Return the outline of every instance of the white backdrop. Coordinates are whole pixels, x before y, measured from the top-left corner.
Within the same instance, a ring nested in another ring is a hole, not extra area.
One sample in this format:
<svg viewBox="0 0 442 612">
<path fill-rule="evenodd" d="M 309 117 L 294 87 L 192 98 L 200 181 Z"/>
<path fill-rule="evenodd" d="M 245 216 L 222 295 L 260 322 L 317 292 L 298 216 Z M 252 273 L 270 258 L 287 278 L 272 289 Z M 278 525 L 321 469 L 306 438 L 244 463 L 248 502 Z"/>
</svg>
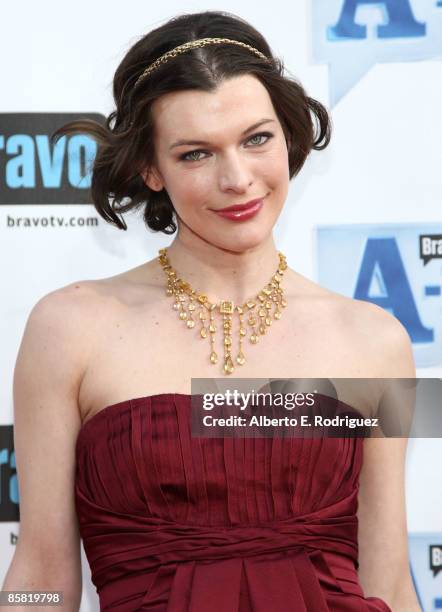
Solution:
<svg viewBox="0 0 442 612">
<path fill-rule="evenodd" d="M 300 175 L 292 181 L 287 203 L 275 231 L 277 245 L 286 255 L 290 266 L 314 280 L 314 229 L 318 224 L 367 223 L 433 223 L 441 220 L 440 143 L 442 139 L 442 63 L 432 57 L 414 61 L 376 63 L 331 110 L 334 127 L 332 142 L 325 151 L 312 153 Z M 111 92 L 113 73 L 128 48 L 144 33 L 178 13 L 221 9 L 241 15 L 264 34 L 275 53 L 283 57 L 288 70 L 300 79 L 309 94 L 330 108 L 330 77 L 328 65 L 314 63 L 312 48 L 312 3 L 307 0 L 288 3 L 278 0 L 261 4 L 244 0 L 199 3 L 164 0 L 160 4 L 134 0 L 94 3 L 78 0 L 74 3 L 43 0 L 25 3 L 9 3 L 2 8 L 0 113 L 108 113 L 113 110 Z M 97 278 L 115 274 L 155 257 L 159 248 L 170 243 L 171 237 L 149 233 L 138 217 L 128 217 L 128 232 L 120 231 L 100 221 L 97 227 L 7 227 L 7 217 L 97 217 L 92 206 L 28 204 L 17 206 L 2 200 L 0 208 L 1 273 L 3 292 L 0 308 L 2 346 L 0 361 L 3 383 L 0 388 L 1 424 L 12 424 L 12 374 L 17 351 L 29 310 L 42 295 L 75 280 Z M 437 467 L 440 463 L 441 440 L 410 440 L 407 461 L 407 513 L 410 532 L 442 532 L 440 514 L 442 495 Z M 0 526 L 0 577 L 5 573 L 13 552 L 9 534 L 18 532 L 18 523 L 4 522 Z M 84 593 L 81 610 L 96 610 L 98 598 L 89 582 L 89 568 L 84 561 Z M 384 19 L 375 6 L 360 13 L 360 18 L 372 28 Z M 418 369 L 418 376 L 440 377 L 442 366 Z M 411 2 L 422 21 L 427 2 Z M 344 1 L 335 3 L 336 18 Z"/>
</svg>

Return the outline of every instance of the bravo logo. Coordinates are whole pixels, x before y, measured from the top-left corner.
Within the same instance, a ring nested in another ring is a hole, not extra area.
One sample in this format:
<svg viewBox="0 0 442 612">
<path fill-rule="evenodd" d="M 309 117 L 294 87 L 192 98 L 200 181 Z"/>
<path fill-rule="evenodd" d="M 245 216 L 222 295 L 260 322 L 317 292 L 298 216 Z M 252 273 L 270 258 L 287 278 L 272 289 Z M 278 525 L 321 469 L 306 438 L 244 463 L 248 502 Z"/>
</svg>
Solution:
<svg viewBox="0 0 442 612">
<path fill-rule="evenodd" d="M 331 107 L 335 106 L 339 101 L 368 71 L 375 63 L 392 62 L 404 62 L 437 59 L 442 59 L 442 0 L 353 0 L 316 0 L 312 5 L 312 22 L 313 56 L 315 62 L 329 64 L 330 100 Z"/>
<path fill-rule="evenodd" d="M 70 121 L 88 118 L 104 123 L 104 117 L 98 114 L 22 113 L 14 114 L 0 114 L 0 203 L 5 205 L 18 204 L 80 204 L 91 203 L 90 192 L 91 166 L 95 157 L 97 147 L 95 141 L 84 133 L 61 137 L 55 144 L 51 144 L 50 136 L 57 128 Z"/>
<path fill-rule="evenodd" d="M 440 315 L 442 304 L 442 226 L 434 223 L 426 225 L 354 225 L 317 228 L 317 276 L 319 284 L 353 298 L 372 302 L 393 314 L 406 328 L 412 341 L 416 365 L 420 367 L 442 365 L 442 321 Z"/>
<path fill-rule="evenodd" d="M 15 453 L 13 449 L 13 425 L 0 425 L 0 522 L 19 521 L 19 491 L 15 460 Z"/>
</svg>

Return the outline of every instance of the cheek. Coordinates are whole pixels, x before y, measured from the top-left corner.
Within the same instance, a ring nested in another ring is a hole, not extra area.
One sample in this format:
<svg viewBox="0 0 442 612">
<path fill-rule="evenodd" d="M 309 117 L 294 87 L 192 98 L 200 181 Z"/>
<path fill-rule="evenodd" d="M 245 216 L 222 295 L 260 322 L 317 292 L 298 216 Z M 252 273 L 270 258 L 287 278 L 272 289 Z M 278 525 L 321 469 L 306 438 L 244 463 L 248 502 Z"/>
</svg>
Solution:
<svg viewBox="0 0 442 612">
<path fill-rule="evenodd" d="M 188 173 L 181 181 L 178 187 L 177 198 L 177 204 L 181 209 L 184 217 L 190 217 L 195 214 L 205 206 L 209 206 L 214 200 L 214 185 L 213 176 L 207 172 Z"/>
<path fill-rule="evenodd" d="M 274 189 L 280 189 L 285 190 L 289 179 L 288 155 L 286 150 L 278 149 L 273 152 L 268 156 L 266 158 L 265 162 L 262 166 L 260 176 L 266 184 Z"/>
<path fill-rule="evenodd" d="M 202 168 L 192 171 L 185 169 L 181 171 L 174 168 L 171 172 L 164 176 L 170 198 L 172 199 L 177 210 L 188 208 L 190 203 L 194 205 L 204 202 L 213 190 L 213 178 L 210 172 L 205 172 Z"/>
</svg>

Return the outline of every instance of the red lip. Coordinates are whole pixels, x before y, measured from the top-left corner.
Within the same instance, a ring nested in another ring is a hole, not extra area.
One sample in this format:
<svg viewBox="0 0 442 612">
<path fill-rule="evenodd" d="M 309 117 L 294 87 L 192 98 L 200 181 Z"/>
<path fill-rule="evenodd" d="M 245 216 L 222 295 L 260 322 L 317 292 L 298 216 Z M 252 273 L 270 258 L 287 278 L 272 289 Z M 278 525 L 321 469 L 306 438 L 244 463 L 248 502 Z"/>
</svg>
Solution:
<svg viewBox="0 0 442 612">
<path fill-rule="evenodd" d="M 221 209 L 217 209 L 216 212 L 222 212 L 248 210 L 246 209 L 250 208 L 255 205 L 263 199 L 261 198 L 257 198 L 246 203 L 229 206 Z"/>
<path fill-rule="evenodd" d="M 227 210 L 225 209 L 214 211 L 219 217 L 223 217 L 232 221 L 236 222 L 249 220 L 257 214 L 263 206 L 263 199 L 255 200 L 255 204 L 246 206 L 245 208 L 234 210 Z"/>
</svg>

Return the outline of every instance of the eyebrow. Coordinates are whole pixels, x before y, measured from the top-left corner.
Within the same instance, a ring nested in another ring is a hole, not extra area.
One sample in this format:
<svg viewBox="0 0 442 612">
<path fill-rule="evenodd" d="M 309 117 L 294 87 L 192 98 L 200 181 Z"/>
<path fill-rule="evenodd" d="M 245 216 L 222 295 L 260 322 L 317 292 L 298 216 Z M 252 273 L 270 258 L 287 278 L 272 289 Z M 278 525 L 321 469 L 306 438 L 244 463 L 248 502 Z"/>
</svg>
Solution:
<svg viewBox="0 0 442 612">
<path fill-rule="evenodd" d="M 181 139 L 173 143 L 169 148 L 169 150 L 179 146 L 186 145 L 210 145 L 209 141 L 197 140 L 185 140 Z M 273 119 L 262 119 L 245 130 L 240 134 L 243 136 L 249 133 L 249 132 L 266 123 L 275 122 Z"/>
</svg>

